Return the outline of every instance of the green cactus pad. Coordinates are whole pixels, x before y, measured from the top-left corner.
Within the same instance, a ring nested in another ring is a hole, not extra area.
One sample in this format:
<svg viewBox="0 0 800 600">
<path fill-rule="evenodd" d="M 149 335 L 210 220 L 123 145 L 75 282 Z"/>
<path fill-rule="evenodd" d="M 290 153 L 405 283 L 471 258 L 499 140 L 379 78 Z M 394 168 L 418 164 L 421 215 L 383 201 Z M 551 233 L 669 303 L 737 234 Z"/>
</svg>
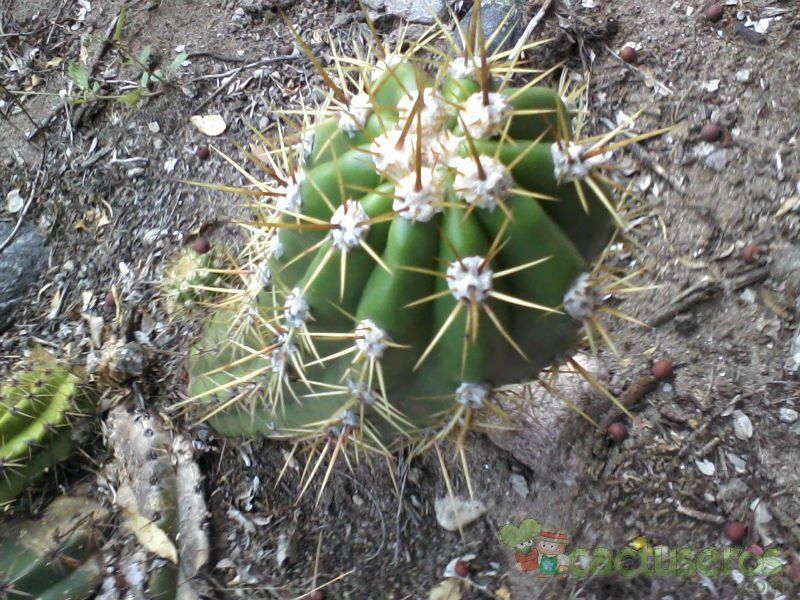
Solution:
<svg viewBox="0 0 800 600">
<path fill-rule="evenodd" d="M 91 410 L 91 398 L 79 385 L 79 378 L 66 368 L 56 364 L 52 359 L 48 359 L 0 387 L 0 506 L 11 502 L 24 490 L 58 463 L 69 457 L 75 445 L 73 428 L 77 419 Z"/>
<path fill-rule="evenodd" d="M 43 599 L 62 599 L 79 600 L 93 596 L 104 576 L 104 565 L 99 550 L 103 542 L 103 527 L 109 516 L 107 510 L 85 496 L 64 496 L 57 499 L 50 505 L 41 519 L 14 524 L 0 539 L 0 598 L 33 597 Z"/>
<path fill-rule="evenodd" d="M 386 57 L 377 65 L 361 68 L 359 90 L 341 103 L 342 90 L 334 90 L 331 112 L 298 136 L 308 141 L 303 160 L 271 186 L 268 218 L 255 226 L 269 232 L 252 255 L 250 270 L 261 282 L 211 316 L 189 358 L 190 394 L 217 430 L 228 435 L 259 434 L 298 437 L 355 432 L 360 440 L 377 447 L 407 443 L 472 421 L 475 412 L 488 406 L 495 387 L 531 378 L 575 348 L 581 327 L 582 278 L 606 246 L 615 226 L 614 199 L 601 168 L 609 157 L 603 146 L 573 139 L 570 114 L 557 91 L 534 85 L 512 86 L 508 71 L 502 78 L 491 74 L 495 59 L 453 58 L 433 74 L 419 66 L 413 56 Z M 297 151 L 286 148 L 285 165 Z"/>
</svg>

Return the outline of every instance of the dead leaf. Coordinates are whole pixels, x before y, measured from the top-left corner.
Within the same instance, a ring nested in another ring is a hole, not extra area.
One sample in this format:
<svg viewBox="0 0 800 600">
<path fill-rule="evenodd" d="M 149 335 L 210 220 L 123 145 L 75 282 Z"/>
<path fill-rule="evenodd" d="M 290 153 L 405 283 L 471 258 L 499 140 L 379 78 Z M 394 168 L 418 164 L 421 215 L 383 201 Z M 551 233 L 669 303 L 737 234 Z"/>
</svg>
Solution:
<svg viewBox="0 0 800 600">
<path fill-rule="evenodd" d="M 225 132 L 227 125 L 222 117 L 217 114 L 211 114 L 209 115 L 195 115 L 190 118 L 190 123 L 196 127 L 200 131 L 206 135 L 213 137 L 218 136 Z"/>
<path fill-rule="evenodd" d="M 461 591 L 461 584 L 459 580 L 453 579 L 446 579 L 430 591 L 429 600 L 461 600 L 462 596 Z"/>
<path fill-rule="evenodd" d="M 129 485 L 125 484 L 117 490 L 116 503 L 122 507 L 126 526 L 136 537 L 145 549 L 174 564 L 178 563 L 177 549 L 166 533 L 154 522 L 140 514 L 137 507 L 137 502 L 133 491 Z"/>
<path fill-rule="evenodd" d="M 511 600 L 512 596 L 510 590 L 504 586 L 496 590 L 495 594 L 498 599 L 503 600 Z"/>
</svg>

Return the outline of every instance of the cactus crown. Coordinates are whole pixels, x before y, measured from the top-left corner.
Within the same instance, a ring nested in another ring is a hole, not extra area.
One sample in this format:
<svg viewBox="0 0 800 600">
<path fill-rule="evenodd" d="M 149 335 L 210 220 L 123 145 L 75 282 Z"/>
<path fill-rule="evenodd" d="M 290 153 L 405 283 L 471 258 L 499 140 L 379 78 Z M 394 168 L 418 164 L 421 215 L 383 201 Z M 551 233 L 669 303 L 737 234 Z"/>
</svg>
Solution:
<svg viewBox="0 0 800 600">
<path fill-rule="evenodd" d="M 612 144 L 613 134 L 580 141 L 572 130 L 574 117 L 557 90 L 539 86 L 546 76 L 518 67 L 518 55 L 454 52 L 432 62 L 423 51 L 427 38 L 404 53 L 391 53 L 378 42 L 366 60 L 336 56 L 333 72 L 320 71 L 330 93 L 323 109 L 304 114 L 305 126 L 250 155 L 268 176 L 267 182 L 248 175 L 251 185 L 243 193 L 261 196 L 248 227 L 252 237 L 240 272 L 245 288 L 230 295 L 211 316 L 189 358 L 190 404 L 204 406 L 205 417 L 223 434 L 236 435 L 261 433 L 299 438 L 349 439 L 374 450 L 435 439 L 478 425 L 483 414 L 499 413 L 491 399 L 497 386 L 535 377 L 540 371 L 571 352 L 594 305 L 584 281 L 618 223 L 611 179 L 605 174 L 612 151 L 625 143 Z M 530 81 L 517 87 L 513 82 L 525 76 Z"/>
</svg>

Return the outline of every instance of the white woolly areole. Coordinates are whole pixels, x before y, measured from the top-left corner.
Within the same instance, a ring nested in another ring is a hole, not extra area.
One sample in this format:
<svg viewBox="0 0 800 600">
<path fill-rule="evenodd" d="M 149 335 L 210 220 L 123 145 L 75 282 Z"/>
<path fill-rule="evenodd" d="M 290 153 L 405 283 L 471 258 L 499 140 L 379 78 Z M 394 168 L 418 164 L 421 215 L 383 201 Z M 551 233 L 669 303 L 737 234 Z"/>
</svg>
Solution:
<svg viewBox="0 0 800 600">
<path fill-rule="evenodd" d="M 377 393 L 369 388 L 365 382 L 361 381 L 354 381 L 349 378 L 346 382 L 351 397 L 358 400 L 367 406 L 373 405 L 377 401 L 379 397 Z"/>
<path fill-rule="evenodd" d="M 348 409 L 344 409 L 341 414 L 340 417 L 342 424 L 347 427 L 354 428 L 360 428 L 361 422 L 360 415 L 354 411 Z"/>
<path fill-rule="evenodd" d="M 384 59 L 381 59 L 376 63 L 372 80 L 375 81 L 381 77 L 387 69 L 392 69 L 403 62 L 406 58 L 401 54 L 392 53 L 387 55 Z"/>
<path fill-rule="evenodd" d="M 298 328 L 303 326 L 310 316 L 310 309 L 308 304 L 303 296 L 300 288 L 294 288 L 290 294 L 286 298 L 284 306 L 285 312 L 285 324 L 290 329 Z"/>
<path fill-rule="evenodd" d="M 439 96 L 436 91 L 431 88 L 425 88 L 423 92 L 423 106 L 421 112 L 423 138 L 427 137 L 431 134 L 442 130 L 445 126 L 452 112 L 450 108 Z M 416 92 L 414 95 L 404 95 L 397 105 L 400 118 L 404 123 L 411 114 L 418 97 Z M 414 116 L 414 123 L 411 128 L 416 128 L 417 112 Z"/>
<path fill-rule="evenodd" d="M 268 243 L 268 254 L 269 258 L 275 259 L 279 259 L 283 257 L 285 251 L 279 235 L 277 232 L 273 234 Z"/>
<path fill-rule="evenodd" d="M 393 210 L 399 213 L 401 217 L 414 222 L 427 222 L 435 215 L 443 210 L 442 202 L 444 197 L 445 187 L 444 177 L 439 169 L 422 168 L 421 173 L 421 188 L 416 190 L 417 173 L 410 173 L 397 182 L 395 190 L 396 197 L 393 203 Z"/>
<path fill-rule="evenodd" d="M 491 395 L 491 390 L 490 386 L 484 383 L 469 383 L 465 382 L 460 384 L 456 390 L 455 397 L 457 402 L 465 406 L 475 409 L 483 408 Z"/>
<path fill-rule="evenodd" d="M 458 158 L 452 160 L 450 164 L 457 172 L 454 182 L 454 190 L 459 197 L 463 198 L 466 203 L 492 211 L 496 208 L 499 202 L 506 198 L 513 183 L 510 172 L 502 162 L 490 156 L 478 156 L 485 176 L 482 180 L 474 157 Z"/>
<path fill-rule="evenodd" d="M 279 345 L 270 352 L 270 362 L 271 370 L 275 373 L 281 373 L 285 372 L 286 365 L 291 359 L 291 355 L 297 351 L 297 347 L 286 334 L 281 334 L 275 342 Z"/>
<path fill-rule="evenodd" d="M 477 256 L 470 256 L 452 262 L 448 267 L 446 274 L 449 289 L 457 300 L 467 303 L 474 301 L 481 302 L 487 299 L 492 287 L 493 271 L 486 265 L 481 268 L 485 261 L 485 257 Z"/>
<path fill-rule="evenodd" d="M 370 319 L 363 319 L 357 326 L 355 330 L 356 344 L 360 354 L 371 359 L 378 359 L 382 358 L 385 351 L 387 349 L 390 338 L 387 333 Z"/>
<path fill-rule="evenodd" d="M 403 141 L 402 147 L 398 148 L 398 144 L 403 130 L 397 129 L 388 131 L 374 138 L 370 148 L 370 152 L 377 171 L 383 176 L 395 180 L 399 179 L 407 175 L 411 169 L 413 154 L 413 150 L 410 142 L 411 136 L 407 136 Z"/>
<path fill-rule="evenodd" d="M 313 127 L 306 127 L 303 131 L 299 145 L 299 152 L 304 161 L 309 157 L 312 151 L 316 132 Z"/>
<path fill-rule="evenodd" d="M 303 200 L 301 193 L 301 185 L 304 179 L 304 173 L 301 171 L 296 174 L 296 180 L 288 184 L 284 189 L 284 195 L 278 198 L 276 204 L 277 209 L 282 213 L 286 212 L 298 214 L 301 212 Z"/>
<path fill-rule="evenodd" d="M 583 273 L 578 277 L 570 288 L 565 294 L 563 302 L 565 312 L 571 317 L 578 321 L 582 321 L 593 314 L 598 303 L 598 299 L 590 284 L 589 273 Z"/>
<path fill-rule="evenodd" d="M 369 216 L 359 201 L 350 199 L 338 207 L 331 218 L 330 222 L 333 227 L 329 234 L 333 244 L 338 250 L 346 252 L 355 247 L 359 246 L 360 242 L 370 229 Z"/>
<path fill-rule="evenodd" d="M 272 280 L 272 272 L 269 265 L 266 261 L 260 266 L 258 276 L 259 282 L 262 288 L 269 288 L 271 284 Z"/>
<path fill-rule="evenodd" d="M 561 141 L 551 144 L 550 149 L 554 170 L 554 175 L 560 182 L 567 182 L 585 177 L 591 172 L 592 166 L 607 162 L 613 156 L 610 152 L 593 156 L 587 159 L 581 157 L 588 150 L 583 146 L 570 141 Z"/>
<path fill-rule="evenodd" d="M 347 107 L 341 110 L 338 123 L 340 129 L 346 133 L 351 137 L 356 133 L 362 130 L 372 109 L 372 101 L 368 94 L 361 92 L 352 97 Z"/>
<path fill-rule="evenodd" d="M 482 93 L 478 92 L 469 97 L 461 114 L 462 118 L 471 137 L 477 139 L 489 137 L 499 134 L 504 129 L 506 121 L 510 118 L 512 108 L 501 93 L 488 93 L 489 104 L 484 106 Z"/>
<path fill-rule="evenodd" d="M 461 57 L 454 60 L 449 66 L 447 70 L 447 75 L 454 79 L 458 79 L 475 78 L 480 69 L 480 63 L 473 57 Z"/>
</svg>

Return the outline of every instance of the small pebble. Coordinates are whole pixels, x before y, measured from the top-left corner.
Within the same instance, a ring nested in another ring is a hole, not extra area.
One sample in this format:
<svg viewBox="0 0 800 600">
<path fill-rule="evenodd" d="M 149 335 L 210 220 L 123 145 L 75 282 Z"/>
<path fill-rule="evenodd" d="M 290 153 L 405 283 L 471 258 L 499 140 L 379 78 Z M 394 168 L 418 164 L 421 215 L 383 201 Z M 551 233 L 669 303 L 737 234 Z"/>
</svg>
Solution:
<svg viewBox="0 0 800 600">
<path fill-rule="evenodd" d="M 620 58 L 625 62 L 630 64 L 637 61 L 638 55 L 636 49 L 630 46 L 625 46 L 620 52 Z"/>
<path fill-rule="evenodd" d="M 723 127 L 715 123 L 707 123 L 700 129 L 700 136 L 702 140 L 710 143 L 715 142 L 721 139 L 724 133 Z"/>
<path fill-rule="evenodd" d="M 293 54 L 294 50 L 294 46 L 291 44 L 287 44 L 283 46 L 282 45 L 280 52 L 284 55 L 289 55 Z"/>
<path fill-rule="evenodd" d="M 193 250 L 199 254 L 206 254 L 211 249 L 211 245 L 207 238 L 200 236 L 193 242 L 192 246 Z"/>
<path fill-rule="evenodd" d="M 780 409 L 779 413 L 779 417 L 780 421 L 787 424 L 791 424 L 797 421 L 800 416 L 797 410 L 790 408 L 785 407 Z"/>
<path fill-rule="evenodd" d="M 757 262 L 763 252 L 763 248 L 756 244 L 750 244 L 746 245 L 742 252 L 742 260 L 747 264 L 752 264 Z"/>
<path fill-rule="evenodd" d="M 460 577 L 464 577 L 464 578 L 468 576 L 470 571 L 469 566 L 465 561 L 461 560 L 456 562 L 454 569 L 456 574 Z"/>
<path fill-rule="evenodd" d="M 210 151 L 208 145 L 200 145 L 196 150 L 196 156 L 201 160 L 207 160 L 210 156 Z"/>
<path fill-rule="evenodd" d="M 724 7 L 720 4 L 713 4 L 707 8 L 705 15 L 708 21 L 713 22 L 717 22 L 721 20 L 723 16 L 724 12 Z"/>
<path fill-rule="evenodd" d="M 608 425 L 607 430 L 608 437 L 615 443 L 620 443 L 624 441 L 627 437 L 628 433 L 627 427 L 624 423 L 620 422 L 614 422 Z"/>
<path fill-rule="evenodd" d="M 745 537 L 747 533 L 747 527 L 739 521 L 731 521 L 725 524 L 724 532 L 727 538 L 734 543 L 740 543 Z"/>
<path fill-rule="evenodd" d="M 662 382 L 671 380 L 674 375 L 674 370 L 672 362 L 668 360 L 660 359 L 653 362 L 651 369 L 651 373 L 656 380 Z"/>
</svg>

